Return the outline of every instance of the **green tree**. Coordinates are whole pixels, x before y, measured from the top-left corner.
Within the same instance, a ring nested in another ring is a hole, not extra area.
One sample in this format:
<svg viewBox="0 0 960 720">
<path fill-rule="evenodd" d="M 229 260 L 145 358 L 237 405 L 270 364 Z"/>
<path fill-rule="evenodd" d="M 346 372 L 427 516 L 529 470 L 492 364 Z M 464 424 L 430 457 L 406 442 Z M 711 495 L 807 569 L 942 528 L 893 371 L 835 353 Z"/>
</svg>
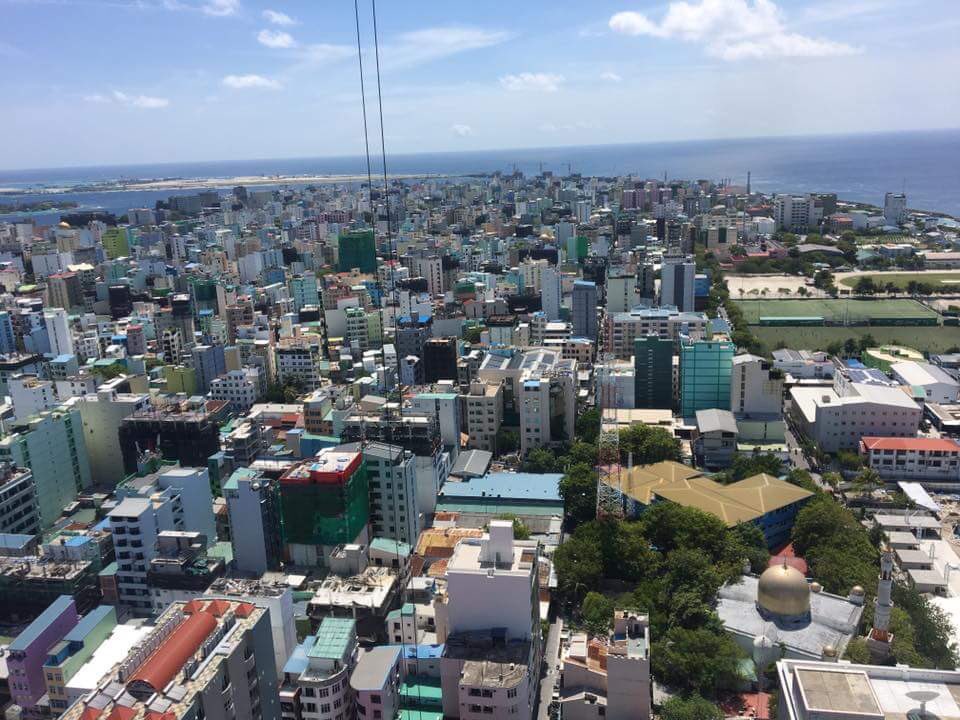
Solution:
<svg viewBox="0 0 960 720">
<path fill-rule="evenodd" d="M 882 482 L 880 475 L 875 469 L 868 467 L 864 467 L 859 471 L 854 480 L 854 484 L 860 491 L 870 491 L 880 486 Z"/>
<path fill-rule="evenodd" d="M 705 699 L 698 694 L 692 694 L 687 697 L 673 696 L 663 704 L 660 710 L 659 716 L 661 720 L 723 720 L 725 714 L 715 703 Z"/>
<path fill-rule="evenodd" d="M 477 326 L 471 326 L 473 327 L 466 328 L 464 332 L 464 340 L 472 345 L 480 343 L 482 333 L 484 328 Z"/>
<path fill-rule="evenodd" d="M 614 608 L 612 601 L 600 593 L 592 591 L 587 593 L 582 603 L 581 612 L 588 630 L 595 635 L 606 635 L 611 624 Z"/>
<path fill-rule="evenodd" d="M 739 665 L 744 653 L 726 633 L 701 628 L 689 629 L 674 627 L 669 630 L 664 638 L 656 643 L 651 655 L 653 674 L 661 681 L 685 693 L 699 692 L 709 698 L 716 698 L 722 693 L 736 689 L 741 679 Z"/>
<path fill-rule="evenodd" d="M 554 554 L 554 562 L 558 577 L 558 589 L 561 595 L 570 600 L 577 600 L 592 588 L 598 587 L 603 575 L 603 569 L 601 549 L 597 544 L 573 535 L 559 546 Z"/>
<path fill-rule="evenodd" d="M 759 454 L 752 454 L 738 453 L 734 457 L 729 470 L 729 474 L 732 480 L 737 481 L 759 474 L 764 473 L 777 477 L 782 473 L 783 463 L 777 456 L 771 453 Z"/>
<path fill-rule="evenodd" d="M 597 464 L 598 452 L 597 445 L 584 441 L 578 439 L 571 445 L 569 450 L 561 460 L 563 465 L 585 464 L 592 467 Z"/>
<path fill-rule="evenodd" d="M 523 471 L 533 473 L 550 473 L 558 471 L 558 462 L 554 453 L 550 450 L 546 448 L 535 448 L 529 452 L 522 465 Z"/>
<path fill-rule="evenodd" d="M 575 428 L 577 439 L 587 443 L 596 443 L 599 437 L 601 421 L 601 414 L 599 409 L 595 408 L 591 408 L 580 415 L 576 421 Z"/>
<path fill-rule="evenodd" d="M 819 488 L 813 480 L 809 472 L 803 469 L 795 468 L 788 473 L 786 478 L 788 482 L 803 488 L 812 492 L 818 492 Z"/>
<path fill-rule="evenodd" d="M 877 292 L 877 288 L 872 277 L 868 275 L 859 277 L 854 287 L 855 293 L 861 295 L 872 295 Z"/>
<path fill-rule="evenodd" d="M 855 664 L 871 664 L 871 655 L 865 638 L 856 637 L 849 642 L 845 651 L 844 658 Z"/>
<path fill-rule="evenodd" d="M 596 511 L 596 504 L 597 474 L 590 466 L 580 463 L 570 466 L 560 482 L 559 492 L 564 501 L 565 514 L 577 523 L 585 522 L 594 518 Z"/>
<path fill-rule="evenodd" d="M 632 454 L 633 464 L 643 464 L 654 463 L 669 460 L 679 460 L 680 454 L 680 441 L 674 437 L 672 433 L 664 428 L 650 426 L 642 424 L 635 424 L 621 430 L 619 440 L 620 449 L 623 463 Z"/>
<path fill-rule="evenodd" d="M 507 428 L 501 427 L 496 434 L 496 447 L 499 452 L 505 454 L 516 452 L 520 446 L 520 442 L 519 433 L 513 430 Z"/>
</svg>

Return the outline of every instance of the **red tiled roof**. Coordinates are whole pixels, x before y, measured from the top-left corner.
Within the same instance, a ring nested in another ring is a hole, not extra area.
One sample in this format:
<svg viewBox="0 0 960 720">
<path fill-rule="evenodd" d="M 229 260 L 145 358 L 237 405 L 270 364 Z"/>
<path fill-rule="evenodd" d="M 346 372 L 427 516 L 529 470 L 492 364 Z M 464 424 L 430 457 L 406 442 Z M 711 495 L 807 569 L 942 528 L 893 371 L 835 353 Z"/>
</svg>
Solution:
<svg viewBox="0 0 960 720">
<path fill-rule="evenodd" d="M 138 714 L 138 710 L 122 705 L 115 705 L 107 719 L 108 720 L 131 720 Z"/>
<path fill-rule="evenodd" d="M 913 450 L 936 451 L 960 451 L 960 444 L 951 439 L 933 438 L 908 438 L 886 437 L 862 437 L 861 442 L 867 449 L 876 450 Z"/>
</svg>

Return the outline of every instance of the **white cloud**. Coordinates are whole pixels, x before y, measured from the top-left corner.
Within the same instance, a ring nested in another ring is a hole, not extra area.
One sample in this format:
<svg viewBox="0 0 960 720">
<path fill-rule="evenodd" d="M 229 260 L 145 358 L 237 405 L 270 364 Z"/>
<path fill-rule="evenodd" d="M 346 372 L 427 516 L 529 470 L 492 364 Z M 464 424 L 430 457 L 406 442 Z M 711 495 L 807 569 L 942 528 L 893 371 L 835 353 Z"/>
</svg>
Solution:
<svg viewBox="0 0 960 720">
<path fill-rule="evenodd" d="M 108 104 L 112 103 L 142 109 L 160 109 L 169 106 L 170 102 L 167 98 L 143 95 L 133 95 L 115 90 L 108 95 L 100 93 L 95 93 L 82 96 L 85 102 L 97 104 Z"/>
<path fill-rule="evenodd" d="M 285 13 L 267 8 L 262 14 L 264 19 L 271 24 L 282 26 L 291 26 L 297 24 L 297 21 Z"/>
<path fill-rule="evenodd" d="M 514 36 L 507 31 L 494 31 L 468 27 L 449 26 L 429 28 L 403 33 L 381 49 L 381 60 L 384 70 L 414 66 L 467 51 L 485 48 L 500 44 Z"/>
<path fill-rule="evenodd" d="M 263 29 L 257 34 L 257 39 L 259 43 L 269 48 L 282 49 L 293 48 L 297 44 L 294 38 L 288 32 Z"/>
<path fill-rule="evenodd" d="M 228 75 L 223 78 L 222 83 L 225 86 L 234 89 L 278 89 L 282 86 L 275 80 L 256 74 L 246 74 L 244 75 Z"/>
<path fill-rule="evenodd" d="M 600 74 L 600 79 L 605 81 L 610 82 L 618 83 L 622 81 L 622 77 L 618 74 L 611 71 L 607 71 Z"/>
<path fill-rule="evenodd" d="M 240 10 L 240 4 L 239 0 L 207 0 L 201 7 L 202 12 L 208 15 L 216 17 L 225 17 L 234 15 Z"/>
<path fill-rule="evenodd" d="M 562 75 L 547 73 L 536 73 L 524 72 L 517 74 L 510 74 L 500 78 L 500 85 L 509 91 L 527 91 L 556 92 L 565 79 Z"/>
<path fill-rule="evenodd" d="M 457 136 L 461 137 L 465 137 L 473 135 L 473 130 L 471 126 L 464 124 L 455 124 L 450 128 Z"/>
<path fill-rule="evenodd" d="M 775 57 L 819 57 L 856 54 L 858 50 L 848 44 L 815 38 L 788 31 L 781 17 L 780 9 L 770 0 L 701 0 L 695 3 L 680 0 L 671 2 L 663 18 L 657 23 L 640 12 L 628 11 L 616 13 L 609 20 L 609 28 L 616 33 L 633 36 L 644 35 L 668 39 L 677 39 L 705 45 L 708 54 L 726 60 Z"/>
</svg>

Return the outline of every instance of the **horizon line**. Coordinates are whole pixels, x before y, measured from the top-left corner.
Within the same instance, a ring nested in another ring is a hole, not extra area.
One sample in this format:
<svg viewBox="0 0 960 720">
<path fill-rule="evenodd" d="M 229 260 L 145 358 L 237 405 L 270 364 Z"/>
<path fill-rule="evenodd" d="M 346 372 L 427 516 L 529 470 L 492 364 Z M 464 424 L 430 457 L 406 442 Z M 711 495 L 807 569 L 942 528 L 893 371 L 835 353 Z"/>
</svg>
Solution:
<svg viewBox="0 0 960 720">
<path fill-rule="evenodd" d="M 886 135 L 939 133 L 960 131 L 960 126 L 948 127 L 884 130 L 847 132 L 779 134 L 706 138 L 691 138 L 676 140 L 654 140 L 631 142 L 601 143 L 582 143 L 558 145 L 527 146 L 450 150 L 426 150 L 414 152 L 401 152 L 389 153 L 387 157 L 409 157 L 421 155 L 455 155 L 485 153 L 552 151 L 571 149 L 587 149 L 644 146 L 768 140 L 783 140 L 825 138 L 864 137 Z M 18 173 L 36 171 L 79 170 L 90 169 L 136 167 L 149 165 L 158 166 L 173 166 L 187 164 L 199 165 L 224 163 L 283 162 L 295 160 L 328 160 L 354 158 L 364 158 L 360 151 L 356 153 L 324 155 L 300 155 L 296 156 L 164 161 L 140 161 L 128 163 L 108 163 L 97 165 L 86 164 L 13 168 L 0 168 L 0 181 L 5 173 Z"/>
</svg>

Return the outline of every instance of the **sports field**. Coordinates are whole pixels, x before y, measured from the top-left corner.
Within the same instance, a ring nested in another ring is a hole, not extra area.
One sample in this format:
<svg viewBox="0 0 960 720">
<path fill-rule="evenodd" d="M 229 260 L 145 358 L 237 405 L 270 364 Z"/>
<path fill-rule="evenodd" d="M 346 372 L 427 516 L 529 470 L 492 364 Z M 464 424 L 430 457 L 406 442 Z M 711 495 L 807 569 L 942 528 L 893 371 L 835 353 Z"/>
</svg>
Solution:
<svg viewBox="0 0 960 720">
<path fill-rule="evenodd" d="M 745 320 L 752 325 L 758 325 L 762 317 L 774 318 L 821 317 L 828 323 L 841 324 L 857 322 L 904 320 L 911 318 L 917 318 L 929 323 L 938 317 L 937 313 L 912 299 L 887 299 L 875 300 L 818 298 L 814 299 L 767 300 L 735 300 L 736 304 L 741 308 Z"/>
<path fill-rule="evenodd" d="M 947 285 L 951 287 L 955 286 L 960 294 L 960 273 L 924 271 L 925 272 L 883 273 L 861 273 L 846 275 L 837 279 L 838 284 L 847 287 L 853 288 L 861 277 L 870 277 L 876 285 L 882 287 L 890 283 L 894 284 L 901 290 L 906 291 L 908 283 L 913 282 L 924 283 L 936 287 Z"/>
<path fill-rule="evenodd" d="M 773 349 L 784 342 L 788 347 L 815 350 L 824 350 L 833 342 L 843 343 L 849 338 L 856 340 L 865 335 L 871 335 L 878 344 L 894 344 L 905 345 L 919 350 L 940 353 L 952 347 L 960 346 L 960 326 L 930 326 L 924 327 L 884 326 L 778 327 L 754 325 L 750 327 L 751 332 L 769 349 Z"/>
</svg>

